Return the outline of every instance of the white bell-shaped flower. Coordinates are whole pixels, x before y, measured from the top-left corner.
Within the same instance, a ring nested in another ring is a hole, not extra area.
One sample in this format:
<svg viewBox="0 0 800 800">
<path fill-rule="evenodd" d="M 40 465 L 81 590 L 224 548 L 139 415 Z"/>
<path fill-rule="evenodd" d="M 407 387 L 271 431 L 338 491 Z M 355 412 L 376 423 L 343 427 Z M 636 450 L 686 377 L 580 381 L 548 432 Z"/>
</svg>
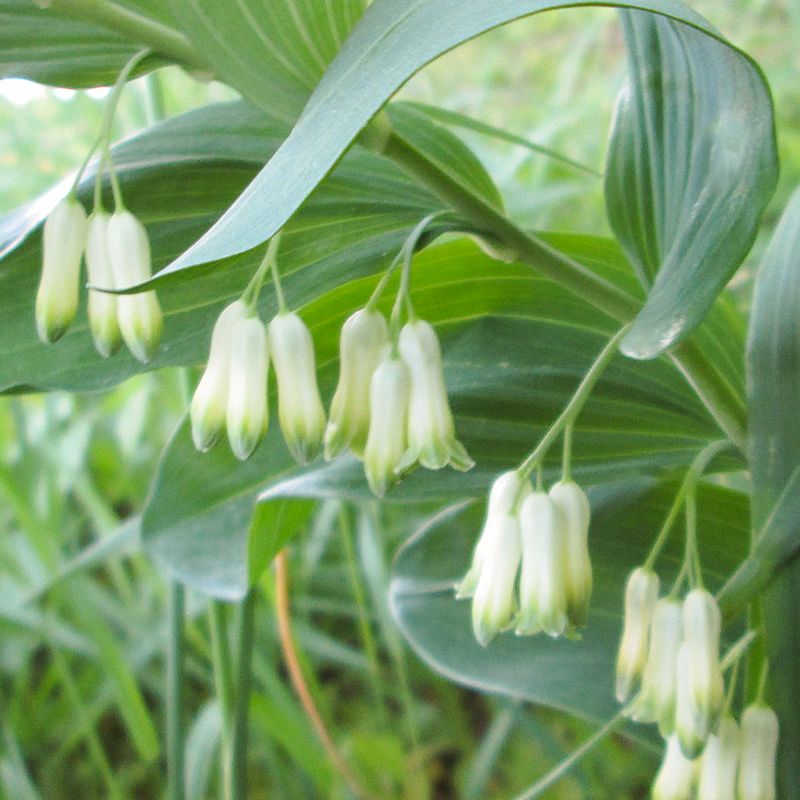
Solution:
<svg viewBox="0 0 800 800">
<path fill-rule="evenodd" d="M 229 442 L 234 455 L 241 460 L 247 459 L 257 447 L 266 432 L 268 423 L 267 382 L 269 355 L 266 330 L 261 320 L 256 317 L 241 317 L 233 323 L 230 337 L 230 362 L 226 422 Z"/>
<path fill-rule="evenodd" d="M 462 471 L 468 470 L 475 464 L 461 442 L 456 438 L 454 421 L 450 407 L 444 378 L 441 353 L 438 338 L 432 325 L 424 320 L 412 320 L 404 325 L 399 335 L 399 350 L 410 370 L 412 379 L 408 428 L 409 448 L 400 469 L 406 469 L 418 461 L 426 469 L 439 469 L 448 465 Z"/>
<path fill-rule="evenodd" d="M 522 551 L 522 567 L 520 583 L 520 612 L 516 625 L 516 634 L 527 635 L 543 631 L 553 637 L 564 635 L 568 624 L 566 571 L 568 564 L 566 549 L 567 537 L 563 528 L 559 524 L 555 505 L 546 492 L 536 491 L 526 497 L 521 506 L 519 514 Z"/>
<path fill-rule="evenodd" d="M 668 740 L 665 755 L 655 780 L 652 790 L 652 800 L 691 800 L 696 776 L 696 763 L 685 757 L 681 749 L 680 744 L 675 736 L 671 736 Z"/>
<path fill-rule="evenodd" d="M 498 515 L 514 515 L 517 507 L 533 491 L 529 480 L 525 478 L 515 469 L 502 474 L 492 484 L 487 505 L 487 514 L 483 529 L 475 548 L 470 568 L 463 580 L 456 586 L 456 598 L 461 599 L 473 596 L 483 566 L 487 537 L 486 531 L 491 518 Z"/>
<path fill-rule="evenodd" d="M 85 255 L 87 269 L 88 281 L 91 285 L 108 288 L 114 288 L 114 281 L 108 248 L 108 227 L 111 216 L 101 208 L 93 212 L 88 221 Z M 120 332 L 117 317 L 117 297 L 112 294 L 91 289 L 88 293 L 88 313 L 89 323 L 96 349 L 104 357 L 108 357 L 119 348 L 120 340 Z"/>
<path fill-rule="evenodd" d="M 472 602 L 472 620 L 474 636 L 482 646 L 487 646 L 498 632 L 508 627 L 515 615 L 514 591 L 520 560 L 520 540 L 519 523 L 516 517 L 510 514 L 496 514 L 489 517 L 482 537 L 483 544 L 482 566 Z"/>
<path fill-rule="evenodd" d="M 716 729 L 724 702 L 724 684 L 719 656 L 721 621 L 721 615 L 716 601 L 710 593 L 702 589 L 694 589 L 688 593 L 684 600 L 683 607 L 684 654 L 679 654 L 678 679 L 678 702 L 676 714 L 676 731 L 686 754 L 692 757 L 701 751 L 709 734 Z"/>
<path fill-rule="evenodd" d="M 348 447 L 358 456 L 362 456 L 366 444 L 370 418 L 370 394 L 371 378 L 377 367 L 389 338 L 387 321 L 380 312 L 361 309 L 350 316 L 342 327 L 339 344 L 340 362 L 339 381 L 331 404 L 329 418 L 324 437 L 325 459 L 331 460 Z"/>
<path fill-rule="evenodd" d="M 757 703 L 749 706 L 745 711 L 741 720 L 742 741 L 738 782 L 738 800 L 774 800 L 776 796 L 776 758 L 779 734 L 779 726 L 777 717 L 774 711 L 765 705 Z"/>
<path fill-rule="evenodd" d="M 128 210 L 118 210 L 113 213 L 108 224 L 108 250 L 114 278 L 114 285 L 118 288 L 124 288 L 141 283 L 152 277 L 149 239 L 146 230 L 140 221 Z M 163 327 L 163 317 L 155 290 L 117 296 L 118 321 L 122 336 L 129 350 L 139 361 L 146 363 L 150 361 L 158 347 Z"/>
<path fill-rule="evenodd" d="M 630 712 L 631 718 L 638 722 L 658 722 L 661 733 L 666 737 L 672 733 L 674 725 L 676 700 L 676 678 L 677 656 L 683 637 L 683 627 L 682 610 L 680 603 L 668 598 L 663 598 L 656 603 L 651 621 L 647 659 L 642 676 L 641 690 Z"/>
<path fill-rule="evenodd" d="M 588 547 L 588 534 L 590 522 L 590 504 L 585 492 L 572 480 L 562 480 L 554 485 L 549 492 L 549 496 L 555 508 L 557 523 L 565 539 L 564 543 L 566 562 L 565 573 L 567 604 L 567 616 L 571 629 L 583 627 L 586 623 L 592 590 L 592 567 Z"/>
<path fill-rule="evenodd" d="M 194 393 L 190 408 L 190 415 L 193 440 L 196 448 L 202 452 L 206 452 L 213 446 L 225 426 L 229 393 L 229 382 L 232 354 L 232 334 L 235 323 L 246 315 L 246 306 L 240 299 L 226 306 L 218 317 L 212 332 L 208 361 L 206 367 Z"/>
<path fill-rule="evenodd" d="M 616 681 L 615 692 L 617 700 L 621 703 L 626 702 L 635 687 L 641 679 L 647 657 L 651 621 L 658 598 L 659 588 L 659 578 L 652 570 L 642 567 L 638 567 L 630 573 L 626 585 L 624 607 L 624 625 L 616 665 Z"/>
<path fill-rule="evenodd" d="M 322 442 L 326 420 L 317 382 L 315 353 L 311 334 L 307 326 L 297 314 L 292 312 L 281 312 L 269 323 L 269 334 L 270 350 L 277 378 L 278 400 L 278 415 L 283 436 L 288 448 L 295 460 L 303 465 L 315 459 Z"/>
<path fill-rule="evenodd" d="M 741 745 L 741 735 L 736 721 L 730 716 L 722 716 L 717 733 L 709 737 L 701 759 L 701 764 L 697 800 L 736 800 L 736 784 Z"/>
<path fill-rule="evenodd" d="M 364 455 L 364 469 L 371 490 L 381 498 L 398 477 L 400 464 L 407 449 L 408 414 L 411 389 L 411 374 L 405 362 L 398 355 L 387 352 L 372 376 L 370 396 L 370 423 Z"/>
<path fill-rule="evenodd" d="M 69 197 L 57 205 L 45 220 L 43 231 L 43 248 L 42 271 L 35 303 L 35 314 L 37 330 L 40 340 L 45 343 L 53 343 L 63 336 L 74 318 L 78 308 L 80 264 L 86 240 L 87 220 L 84 208 L 76 199 Z"/>
</svg>

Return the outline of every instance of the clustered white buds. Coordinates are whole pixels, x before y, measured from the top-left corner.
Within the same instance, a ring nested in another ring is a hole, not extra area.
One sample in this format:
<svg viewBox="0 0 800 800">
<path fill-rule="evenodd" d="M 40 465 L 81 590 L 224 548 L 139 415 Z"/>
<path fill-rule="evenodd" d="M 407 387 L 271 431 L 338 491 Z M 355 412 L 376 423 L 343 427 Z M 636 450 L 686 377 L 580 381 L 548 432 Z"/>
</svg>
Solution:
<svg viewBox="0 0 800 800">
<path fill-rule="evenodd" d="M 460 471 L 473 467 L 473 461 L 455 435 L 455 427 L 445 385 L 439 340 L 429 322 L 413 319 L 403 326 L 394 345 L 390 343 L 387 323 L 381 313 L 367 308 L 354 313 L 343 325 L 340 343 L 340 377 L 330 412 L 330 419 L 325 434 L 325 457 L 330 460 L 348 447 L 358 456 L 363 456 L 366 477 L 373 492 L 381 496 L 406 472 L 418 464 L 429 469 L 439 469 L 449 464 Z"/>
<path fill-rule="evenodd" d="M 296 313 L 281 312 L 270 322 L 268 335 L 264 324 L 242 300 L 236 300 L 223 310 L 214 326 L 207 365 L 193 397 L 190 409 L 193 440 L 198 450 L 208 451 L 218 439 L 222 429 L 226 426 L 231 450 L 241 461 L 250 457 L 266 433 L 268 425 L 268 373 L 271 354 L 277 377 L 279 414 L 282 433 L 292 456 L 302 464 L 314 458 L 320 446 L 325 425 L 325 416 L 318 390 L 312 336 L 304 323 Z"/>
<path fill-rule="evenodd" d="M 775 780 L 775 762 L 778 739 L 778 722 L 774 711 L 759 702 L 747 707 L 742 717 L 740 729 L 733 717 L 727 714 L 721 717 L 716 732 L 709 735 L 702 754 L 694 759 L 687 757 L 676 733 L 669 737 L 663 762 L 654 782 L 652 793 L 653 800 L 770 800 L 774 800 L 776 795 Z"/>
<path fill-rule="evenodd" d="M 475 549 L 471 568 L 457 588 L 457 598 L 473 597 L 473 628 L 477 640 L 484 646 L 499 632 L 513 626 L 517 635 L 531 635 L 542 631 L 551 636 L 575 635 L 577 628 L 584 624 L 592 586 L 591 564 L 588 553 L 589 503 L 583 491 L 573 481 L 563 481 L 554 485 L 549 492 L 537 491 L 516 470 L 501 475 L 494 483 L 490 492 L 486 520 Z M 518 605 L 513 604 L 519 571 Z M 576 558 L 572 548 L 579 550 Z"/>
<path fill-rule="evenodd" d="M 632 571 L 626 586 L 624 629 L 617 662 L 617 699 L 626 702 L 637 680 L 642 686 L 625 712 L 637 722 L 657 722 L 667 744 L 664 760 L 655 780 L 651 797 L 658 800 L 773 800 L 778 729 L 776 714 L 762 704 L 751 705 L 743 715 L 741 733 L 734 718 L 724 711 L 725 693 L 719 652 L 721 620 L 718 604 L 712 595 L 702 588 L 691 589 L 682 602 L 670 596 L 658 599 L 658 577 L 650 570 L 642 566 Z"/>
<path fill-rule="evenodd" d="M 150 246 L 145 228 L 131 212 L 121 209 L 110 215 L 98 208 L 88 220 L 81 204 L 71 197 L 59 203 L 45 221 L 43 237 L 43 268 L 36 301 L 36 322 L 40 339 L 46 343 L 55 342 L 64 334 L 76 315 L 78 306 L 81 257 L 85 250 L 88 278 L 93 287 L 121 288 L 144 282 L 151 277 Z M 151 359 L 160 341 L 163 319 L 155 291 L 145 291 L 137 294 L 116 296 L 93 289 L 89 291 L 88 312 L 90 327 L 96 348 L 103 357 L 108 357 L 118 348 L 121 335 L 132 354 L 145 364 Z"/>
</svg>

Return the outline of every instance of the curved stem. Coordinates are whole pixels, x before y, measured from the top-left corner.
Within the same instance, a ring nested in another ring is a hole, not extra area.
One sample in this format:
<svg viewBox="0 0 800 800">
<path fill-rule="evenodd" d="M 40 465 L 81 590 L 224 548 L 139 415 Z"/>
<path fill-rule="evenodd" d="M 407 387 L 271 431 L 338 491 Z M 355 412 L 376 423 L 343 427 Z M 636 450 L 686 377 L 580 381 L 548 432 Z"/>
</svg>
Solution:
<svg viewBox="0 0 800 800">
<path fill-rule="evenodd" d="M 72 17 L 97 24 L 149 47 L 160 54 L 194 70 L 209 71 L 209 65 L 195 49 L 187 37 L 175 30 L 157 21 L 108 0 L 50 0 L 48 8 Z"/>
<path fill-rule="evenodd" d="M 250 314 L 254 314 L 256 309 L 260 293 L 268 271 L 272 271 L 278 305 L 281 313 L 287 310 L 286 303 L 276 266 L 277 258 L 277 252 L 279 247 L 282 231 L 278 231 L 269 241 L 265 255 L 263 259 L 244 291 L 241 298 L 247 307 Z"/>
<path fill-rule="evenodd" d="M 182 800 L 185 796 L 184 773 L 183 704 L 185 591 L 179 583 L 172 581 L 169 585 L 169 634 L 167 654 L 166 721 L 167 725 L 167 762 L 168 794 L 169 800 Z"/>
<path fill-rule="evenodd" d="M 732 444 L 727 440 L 721 440 L 712 443 L 703 448 L 696 456 L 687 472 L 660 531 L 643 566 L 647 569 L 652 569 L 656 560 L 670 533 L 673 525 L 682 506 L 691 485 L 696 483 L 713 459 Z"/>
<path fill-rule="evenodd" d="M 362 788 L 345 760 L 338 750 L 317 708 L 304 677 L 295 647 L 291 626 L 291 617 L 289 603 L 288 572 L 287 555 L 286 550 L 281 550 L 275 558 L 276 608 L 281 647 L 289 676 L 303 708 L 317 735 L 333 768 L 337 771 L 355 796 L 364 800 L 369 797 Z"/>
<path fill-rule="evenodd" d="M 619 342 L 627 331 L 627 325 L 621 329 L 609 340 L 588 371 L 579 385 L 570 401 L 537 446 L 521 464 L 518 470 L 524 477 L 528 477 L 534 468 L 539 465 L 551 445 L 564 429 L 573 423 L 583 407 L 595 385 L 616 353 Z"/>
<path fill-rule="evenodd" d="M 502 243 L 505 248 L 514 252 L 519 261 L 528 265 L 620 322 L 630 322 L 639 311 L 639 301 L 558 250 L 524 231 L 479 197 L 464 187 L 393 130 L 381 151 L 432 190 L 474 224 L 478 231 Z M 677 346 L 667 353 L 687 379 L 721 429 L 744 452 L 746 448 L 746 414 L 742 399 L 723 378 L 694 343 L 690 341 Z"/>
<path fill-rule="evenodd" d="M 248 793 L 247 774 L 247 762 L 249 711 L 251 690 L 251 676 L 254 629 L 255 591 L 251 589 L 241 603 L 238 610 L 237 631 L 237 647 L 235 701 L 233 712 L 230 756 L 232 783 L 230 795 L 233 800 L 247 800 Z"/>
</svg>

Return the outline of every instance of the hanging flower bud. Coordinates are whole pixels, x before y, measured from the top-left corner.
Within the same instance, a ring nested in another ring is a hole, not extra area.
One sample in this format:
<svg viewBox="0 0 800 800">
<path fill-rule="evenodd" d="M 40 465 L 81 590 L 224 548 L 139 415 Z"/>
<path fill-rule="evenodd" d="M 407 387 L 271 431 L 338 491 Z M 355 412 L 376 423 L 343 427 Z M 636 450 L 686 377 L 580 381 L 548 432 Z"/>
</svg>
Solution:
<svg viewBox="0 0 800 800">
<path fill-rule="evenodd" d="M 679 654 L 676 724 L 676 731 L 686 754 L 691 757 L 700 753 L 708 736 L 717 726 L 724 702 L 724 685 L 719 656 L 719 646 L 721 618 L 717 603 L 711 594 L 701 589 L 694 589 L 684 598 L 683 615 L 684 643 Z"/>
<path fill-rule="evenodd" d="M 315 354 L 312 337 L 306 325 L 296 313 L 284 311 L 271 320 L 269 327 L 270 350 L 277 376 L 279 421 L 285 442 L 294 459 L 303 465 L 312 461 L 319 451 L 325 427 L 325 415 L 317 383 Z"/>
<path fill-rule="evenodd" d="M 748 706 L 744 713 L 741 722 L 742 743 L 738 784 L 738 800 L 773 800 L 776 796 L 775 773 L 775 764 L 779 733 L 778 719 L 773 710 L 759 703 Z"/>
<path fill-rule="evenodd" d="M 665 738 L 671 734 L 674 726 L 676 698 L 676 672 L 677 654 L 682 640 L 683 632 L 682 610 L 679 602 L 664 597 L 655 604 L 650 629 L 648 653 L 642 677 L 642 686 L 630 712 L 631 718 L 638 722 L 658 722 L 661 733 Z"/>
<path fill-rule="evenodd" d="M 217 440 L 225 425 L 229 392 L 229 380 L 232 351 L 231 341 L 233 328 L 236 322 L 245 316 L 246 306 L 242 301 L 237 300 L 226 307 L 219 316 L 213 328 L 207 365 L 194 393 L 190 408 L 190 414 L 193 440 L 196 448 L 202 452 L 208 451 Z"/>
<path fill-rule="evenodd" d="M 652 791 L 652 800 L 691 800 L 695 779 L 696 766 L 694 762 L 686 758 L 681 749 L 680 744 L 675 736 L 671 736 L 668 740 L 665 756 L 654 783 Z"/>
<path fill-rule="evenodd" d="M 514 515 L 514 509 L 533 491 L 529 480 L 523 478 L 516 469 L 503 474 L 496 479 L 492 485 L 487 506 L 487 515 L 483 530 L 476 545 L 471 566 L 466 576 L 456 587 L 456 599 L 463 599 L 473 596 L 482 569 L 487 538 L 486 532 L 491 518 L 500 515 Z"/>
<path fill-rule="evenodd" d="M 397 480 L 399 467 L 407 448 L 407 424 L 411 384 L 411 375 L 405 362 L 396 355 L 388 353 L 378 366 L 371 379 L 370 404 L 370 423 L 364 457 L 365 473 L 371 490 L 381 498 L 390 486 Z"/>
<path fill-rule="evenodd" d="M 108 224 L 108 250 L 114 278 L 114 286 L 124 288 L 144 282 L 151 277 L 150 246 L 146 230 L 139 220 L 127 210 L 118 210 L 113 213 Z M 118 295 L 117 300 L 118 320 L 122 336 L 130 352 L 142 363 L 149 362 L 158 346 L 163 328 L 163 317 L 155 291 L 144 291 L 136 294 Z"/>
<path fill-rule="evenodd" d="M 359 456 L 363 455 L 369 427 L 370 413 L 370 381 L 388 341 L 388 328 L 385 318 L 380 312 L 361 309 L 349 317 L 342 327 L 339 346 L 340 360 L 339 382 L 331 404 L 329 420 L 325 433 L 325 459 L 331 460 L 348 447 Z"/>
<path fill-rule="evenodd" d="M 739 759 L 741 739 L 739 728 L 735 720 L 729 716 L 724 716 L 721 720 L 717 733 L 710 736 L 702 756 L 697 800 L 735 800 L 737 771 Z"/>
<path fill-rule="evenodd" d="M 659 578 L 654 572 L 643 567 L 638 567 L 631 572 L 626 583 L 625 600 L 624 626 L 616 664 L 616 698 L 621 703 L 626 702 L 635 686 L 640 681 L 646 661 L 650 630 L 650 624 L 658 598 L 659 586 Z"/>
<path fill-rule="evenodd" d="M 85 254 L 89 284 L 113 289 L 114 282 L 108 250 L 108 227 L 111 215 L 99 208 L 89 216 Z M 115 295 L 90 289 L 88 293 L 88 318 L 96 349 L 104 357 L 109 357 L 120 346 L 120 332 L 117 317 L 117 299 Z"/>
<path fill-rule="evenodd" d="M 568 621 L 571 628 L 579 628 L 586 624 L 592 589 L 592 569 L 588 546 L 588 535 L 590 520 L 590 506 L 588 498 L 581 488 L 573 481 L 564 480 L 555 484 L 549 491 L 549 496 L 555 508 L 557 523 L 565 539 L 564 545 L 566 561 L 565 572 Z"/>
<path fill-rule="evenodd" d="M 510 624 L 515 612 L 514 595 L 516 576 L 520 561 L 520 533 L 517 518 L 509 514 L 497 514 L 489 517 L 482 537 L 483 544 L 482 565 L 472 604 L 472 619 L 474 636 L 482 646 L 487 646 L 497 633 Z"/>
<path fill-rule="evenodd" d="M 522 570 L 520 584 L 520 613 L 516 626 L 516 634 L 521 635 L 533 634 L 541 630 L 554 637 L 565 634 L 568 622 L 567 609 L 566 572 L 567 564 L 565 531 L 558 523 L 556 508 L 550 497 L 546 493 L 538 491 L 529 495 L 522 504 L 519 515 L 522 547 Z"/>
<path fill-rule="evenodd" d="M 405 324 L 400 332 L 399 349 L 411 372 L 411 393 L 408 423 L 409 449 L 403 461 L 402 470 L 418 462 L 427 469 L 440 469 L 448 464 L 460 471 L 467 471 L 475 464 L 455 434 L 455 428 L 444 379 L 439 341 L 433 327 L 426 321 L 414 320 Z"/>
<path fill-rule="evenodd" d="M 265 327 L 258 317 L 241 317 L 232 324 L 230 339 L 230 364 L 226 422 L 230 446 L 236 457 L 241 460 L 247 459 L 257 447 L 266 432 L 268 423 L 267 378 L 269 355 Z"/>
<path fill-rule="evenodd" d="M 63 336 L 74 318 L 78 308 L 80 263 L 86 240 L 87 220 L 83 207 L 77 200 L 68 197 L 57 205 L 46 219 L 43 231 L 43 258 L 42 273 L 36 298 L 35 311 L 37 330 L 40 340 L 45 343 L 53 343 Z"/>
</svg>

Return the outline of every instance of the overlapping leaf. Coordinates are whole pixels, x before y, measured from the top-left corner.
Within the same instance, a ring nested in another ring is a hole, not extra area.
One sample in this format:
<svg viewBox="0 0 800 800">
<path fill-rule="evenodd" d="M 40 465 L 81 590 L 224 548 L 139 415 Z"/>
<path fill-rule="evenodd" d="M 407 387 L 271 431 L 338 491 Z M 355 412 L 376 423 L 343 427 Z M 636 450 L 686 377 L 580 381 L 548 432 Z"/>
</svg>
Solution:
<svg viewBox="0 0 800 800">
<path fill-rule="evenodd" d="M 264 241 L 281 228 L 340 157 L 368 121 L 408 78 L 430 61 L 455 46 L 487 30 L 517 18 L 550 9 L 591 3 L 500 0 L 376 0 L 367 10 L 312 95 L 291 135 L 232 207 L 202 239 L 160 273 L 164 275 L 245 251 Z M 618 4 L 653 11 L 687 22 L 713 37 L 718 35 L 704 20 L 681 3 L 668 0 Z M 760 81 L 761 75 L 746 56 L 728 46 L 737 65 Z"/>
<path fill-rule="evenodd" d="M 687 336 L 703 319 L 714 300 L 746 256 L 777 179 L 777 160 L 770 93 L 759 72 L 729 47 L 683 24 L 642 12 L 622 12 L 629 57 L 629 77 L 619 96 L 610 146 L 606 182 L 606 201 L 610 223 L 649 291 L 648 300 L 622 344 L 623 351 L 636 358 L 651 358 Z"/>
<path fill-rule="evenodd" d="M 114 150 L 126 203 L 148 226 L 156 268 L 168 262 L 213 222 L 285 136 L 285 127 L 244 103 L 212 106 L 163 123 Z M 282 245 L 281 266 L 287 276 L 286 288 L 291 302 L 303 303 L 345 279 L 376 272 L 399 248 L 413 225 L 442 204 L 429 192 L 416 186 L 391 164 L 366 153 L 352 153 L 316 193 L 288 229 Z M 66 186 L 0 220 L 0 233 L 10 252 L 0 265 L 0 354 L 0 389 L 25 386 L 46 389 L 90 389 L 110 386 L 145 368 L 122 351 L 105 362 L 94 353 L 83 306 L 70 332 L 55 346 L 43 346 L 37 340 L 33 318 L 34 299 L 40 265 L 40 243 L 37 228 Z M 164 345 L 148 368 L 201 363 L 205 358 L 209 332 L 222 303 L 240 293 L 263 255 L 254 251 L 213 266 L 190 282 L 163 288 L 161 297 L 166 319 Z M 439 157 L 447 159 L 457 175 L 461 170 L 492 201 L 498 196 L 483 168 L 459 140 L 429 121 L 420 131 L 435 129 Z M 82 196 L 88 207 L 93 175 L 82 183 Z M 267 296 L 265 308 L 273 308 L 272 297 Z M 402 107 L 392 113 L 403 116 Z"/>
<path fill-rule="evenodd" d="M 761 531 L 770 516 L 787 504 L 796 509 L 796 498 L 786 497 L 786 492 L 797 485 L 797 471 L 800 466 L 800 426 L 796 423 L 800 399 L 800 192 L 796 192 L 782 217 L 758 274 L 752 311 L 748 349 L 748 375 L 751 465 L 753 480 L 753 530 Z M 783 797 L 789 797 L 800 781 L 800 720 L 796 712 L 797 697 L 800 692 L 800 668 L 797 657 L 800 647 L 800 634 L 794 622 L 800 597 L 800 563 L 795 559 L 776 578 L 764 596 L 763 607 L 771 674 L 771 690 L 781 725 L 779 768 Z M 791 514 L 771 535 L 797 544 L 800 531 L 796 514 Z M 768 546 L 769 542 L 757 541 L 755 553 Z"/>
<path fill-rule="evenodd" d="M 30 0 L 5 0 L 0 6 L 0 78 L 11 77 L 24 78 L 51 85 L 79 88 L 113 84 L 124 64 L 143 46 L 119 33 L 97 24 L 66 16 L 51 9 L 43 8 Z M 138 74 L 166 62 L 163 57 L 151 56 L 138 66 Z M 145 10 L 131 3 L 136 9 L 156 16 L 156 10 L 151 3 Z"/>
<path fill-rule="evenodd" d="M 629 571 L 643 560 L 671 504 L 677 486 L 643 479 L 597 487 L 589 492 L 592 506 L 590 541 L 594 570 L 594 593 L 588 625 L 581 641 L 553 640 L 545 636 L 517 638 L 511 633 L 499 635 L 486 649 L 477 644 L 472 634 L 469 602 L 455 600 L 453 586 L 466 571 L 482 520 L 483 505 L 450 507 L 429 521 L 397 555 L 389 594 L 393 612 L 411 646 L 434 669 L 454 681 L 486 691 L 497 692 L 566 711 L 594 720 L 606 720 L 619 710 L 613 695 L 615 656 L 620 634 L 624 582 Z M 713 565 L 715 572 L 704 571 L 709 586 L 715 589 L 746 551 L 748 536 L 748 501 L 744 494 L 706 485 L 699 494 L 699 528 L 704 564 Z M 657 569 L 667 584 L 681 562 L 681 536 L 677 536 L 661 558 Z"/>
<path fill-rule="evenodd" d="M 418 471 L 389 493 L 388 502 L 442 501 L 483 495 L 493 475 L 519 461 L 556 417 L 616 324 L 551 282 L 518 265 L 501 266 L 465 240 L 432 246 L 415 258 L 413 301 L 419 315 L 436 323 L 443 343 L 446 374 L 460 435 L 478 464 L 470 473 Z M 304 468 L 292 464 L 273 417 L 273 424 L 265 441 L 249 462 L 238 464 L 223 442 L 202 458 L 194 451 L 186 425 L 178 431 L 163 458 L 143 524 L 143 540 L 164 567 L 191 584 L 227 597 L 242 596 L 249 578 L 271 558 L 280 543 L 251 537 L 250 516 L 257 497 L 276 513 L 298 513 L 304 500 L 333 496 L 358 501 L 370 498 L 359 462 L 349 457 Z M 668 361 L 637 363 L 619 357 L 602 379 L 580 419 L 575 441 L 576 468 L 583 480 L 593 482 L 634 475 L 652 474 L 686 465 L 701 446 L 716 437 L 715 426 L 699 402 Z M 297 294 L 291 273 L 287 285 L 294 296 L 309 299 L 301 312 L 311 327 L 317 349 L 323 397 L 330 398 L 335 380 L 338 332 L 346 316 L 365 302 L 376 278 L 344 281 L 326 293 Z M 620 286 L 633 287 L 636 280 L 611 241 L 589 237 L 558 236 L 549 240 Z M 282 505 L 288 500 L 296 507 L 285 512 Z"/>
<path fill-rule="evenodd" d="M 219 78 L 237 89 L 247 98 L 278 118 L 294 121 L 326 68 L 363 12 L 365 0 L 242 0 L 236 3 L 221 3 L 216 0 L 173 0 L 169 5 L 177 23 L 213 67 Z"/>
</svg>

